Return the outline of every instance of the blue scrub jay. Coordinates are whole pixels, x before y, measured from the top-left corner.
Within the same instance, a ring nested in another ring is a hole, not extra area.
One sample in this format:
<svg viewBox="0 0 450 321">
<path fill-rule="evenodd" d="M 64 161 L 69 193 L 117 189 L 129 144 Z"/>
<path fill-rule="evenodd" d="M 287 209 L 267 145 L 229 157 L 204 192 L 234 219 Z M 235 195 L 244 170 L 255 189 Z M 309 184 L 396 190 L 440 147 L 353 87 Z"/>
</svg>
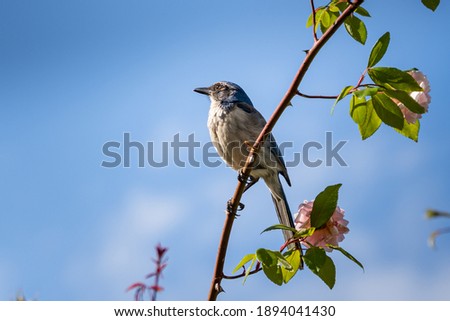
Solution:
<svg viewBox="0 0 450 321">
<path fill-rule="evenodd" d="M 208 119 L 208 127 L 212 141 L 218 153 L 227 164 L 237 171 L 242 170 L 247 158 L 249 145 L 254 143 L 265 125 L 266 121 L 253 105 L 250 99 L 241 87 L 231 82 L 222 81 L 216 83 L 209 87 L 199 88 L 194 89 L 195 92 L 209 96 L 211 102 Z M 295 227 L 291 214 L 279 177 L 279 173 L 284 177 L 289 186 L 291 185 L 287 170 L 280 151 L 273 136 L 269 134 L 256 155 L 250 174 L 250 182 L 247 189 L 262 177 L 270 191 L 280 223 L 291 227 Z M 293 236 L 292 232 L 283 230 L 285 241 Z"/>
</svg>

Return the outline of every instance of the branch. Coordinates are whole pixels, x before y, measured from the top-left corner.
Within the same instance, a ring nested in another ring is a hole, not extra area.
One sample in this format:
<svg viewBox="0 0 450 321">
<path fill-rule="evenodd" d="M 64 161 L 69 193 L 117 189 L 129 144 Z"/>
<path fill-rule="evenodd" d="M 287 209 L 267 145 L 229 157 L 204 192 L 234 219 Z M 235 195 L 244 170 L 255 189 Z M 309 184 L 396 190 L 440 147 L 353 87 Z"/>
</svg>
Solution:
<svg viewBox="0 0 450 321">
<path fill-rule="evenodd" d="M 244 266 L 244 270 L 241 274 L 237 275 L 230 276 L 224 275 L 223 276 L 224 279 L 236 279 L 247 276 L 246 275 L 246 271 Z M 259 260 L 256 264 L 255 268 L 247 274 L 250 275 L 255 274 L 262 270 L 262 268 L 260 263 Z"/>
<path fill-rule="evenodd" d="M 316 22 L 315 9 L 314 0 L 310 0 L 311 7 L 312 13 L 312 23 L 313 37 L 315 42 L 319 41 L 318 40 L 317 34 L 316 31 Z"/>
<path fill-rule="evenodd" d="M 323 46 L 339 28 L 343 23 L 345 19 L 349 16 L 362 4 L 364 0 L 353 0 L 349 5 L 336 20 L 333 24 L 312 47 L 308 52 L 296 74 L 288 90 L 271 116 L 252 147 L 249 152 L 246 162 L 241 172 L 242 180 L 239 181 L 232 198 L 227 207 L 226 216 L 217 255 L 213 278 L 211 284 L 208 300 L 215 301 L 219 293 L 223 291 L 221 286 L 221 282 L 223 278 L 223 270 L 227 248 L 233 224 L 237 210 L 245 188 L 246 182 L 250 174 L 252 165 L 254 161 L 254 155 L 259 149 L 266 135 L 271 132 L 274 126 L 286 108 L 290 105 L 290 101 L 295 97 L 298 88 L 302 80 L 313 60 Z"/>
<path fill-rule="evenodd" d="M 305 94 L 299 91 L 297 91 L 296 95 L 309 99 L 336 99 L 340 96 L 336 95 L 313 95 Z M 348 92 L 352 93 L 354 92 L 358 89 L 362 87 L 378 87 L 386 89 L 383 86 L 371 83 L 363 84 L 358 83 L 353 89 Z"/>
<path fill-rule="evenodd" d="M 310 99 L 336 99 L 339 97 L 336 95 L 309 95 L 302 93 L 299 91 L 298 90 L 296 94 L 302 97 Z"/>
<path fill-rule="evenodd" d="M 360 86 L 361 86 L 363 79 L 364 81 L 365 75 L 367 72 L 367 68 L 362 74 L 360 77 L 360 79 L 358 81 L 357 85 L 354 87 L 357 88 Z"/>
</svg>

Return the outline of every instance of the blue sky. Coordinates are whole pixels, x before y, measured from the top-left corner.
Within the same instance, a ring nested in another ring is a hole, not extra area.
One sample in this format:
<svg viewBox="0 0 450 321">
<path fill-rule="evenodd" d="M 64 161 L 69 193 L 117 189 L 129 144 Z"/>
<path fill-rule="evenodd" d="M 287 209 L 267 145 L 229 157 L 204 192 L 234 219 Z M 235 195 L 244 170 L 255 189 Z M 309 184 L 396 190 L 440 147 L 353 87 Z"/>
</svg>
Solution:
<svg viewBox="0 0 450 321">
<path fill-rule="evenodd" d="M 308 1 L 102 1 L 2 1 L 0 6 L 0 300 L 10 300 L 19 292 L 38 300 L 130 300 L 133 296 L 124 290 L 151 271 L 155 245 L 160 242 L 169 248 L 169 265 L 162 281 L 161 300 L 202 300 L 206 298 L 223 221 L 226 200 L 230 198 L 236 185 L 236 173 L 223 165 L 212 169 L 204 165 L 179 167 L 173 162 L 173 150 L 169 148 L 169 166 L 139 168 L 136 150 L 131 153 L 131 167 L 102 168 L 102 161 L 111 160 L 102 154 L 102 146 L 109 141 L 123 142 L 124 132 L 134 141 L 154 143 L 154 159 L 161 159 L 163 142 L 172 142 L 176 134 L 185 141 L 191 133 L 202 146 L 210 141 L 206 125 L 209 101 L 191 90 L 224 79 L 241 84 L 266 119 L 281 99 L 312 41 L 311 32 L 304 27 L 309 12 Z M 422 119 L 419 143 L 410 141 L 384 126 L 370 139 L 361 142 L 356 126 L 348 115 L 348 100 L 344 100 L 330 116 L 331 102 L 296 98 L 273 130 L 278 142 L 293 142 L 293 146 L 284 152 L 288 161 L 310 140 L 325 144 L 325 132 L 333 132 L 333 142 L 347 141 L 340 153 L 348 165 L 310 168 L 302 164 L 288 169 L 293 186 L 285 189 L 293 209 L 305 199 L 311 199 L 327 185 L 342 183 L 339 205 L 346 210 L 350 231 L 342 245 L 365 264 L 365 272 L 336 253 L 332 254 L 337 266 L 337 284 L 332 292 L 307 270 L 286 286 L 278 287 L 260 275 L 252 276 L 244 286 L 239 281 L 225 281 L 222 300 L 419 300 L 450 300 L 448 235 L 439 239 L 436 251 L 427 247 L 427 236 L 436 228 L 447 225 L 447 221 L 426 222 L 423 212 L 430 207 L 450 211 L 448 161 L 450 154 L 448 118 L 450 99 L 446 97 L 450 47 L 443 38 L 448 31 L 449 4 L 444 1 L 434 14 L 417 1 L 365 1 L 373 18 L 366 19 L 369 35 L 366 47 L 358 44 L 341 29 L 318 56 L 301 85 L 302 92 L 313 94 L 336 94 L 346 85 L 356 83 L 365 66 L 371 46 L 385 31 L 391 31 L 391 46 L 379 65 L 421 69 L 430 78 L 432 101 L 429 111 Z M 267 189 L 260 183 L 245 195 L 246 208 L 234 226 L 226 267 L 229 272 L 242 256 L 260 247 L 276 248 L 282 237 L 276 233 L 258 234 L 277 221 Z M 201 161 L 202 149 L 195 150 L 195 157 Z M 323 150 L 310 156 L 323 157 Z M 187 161 L 185 150 L 180 157 Z"/>
</svg>

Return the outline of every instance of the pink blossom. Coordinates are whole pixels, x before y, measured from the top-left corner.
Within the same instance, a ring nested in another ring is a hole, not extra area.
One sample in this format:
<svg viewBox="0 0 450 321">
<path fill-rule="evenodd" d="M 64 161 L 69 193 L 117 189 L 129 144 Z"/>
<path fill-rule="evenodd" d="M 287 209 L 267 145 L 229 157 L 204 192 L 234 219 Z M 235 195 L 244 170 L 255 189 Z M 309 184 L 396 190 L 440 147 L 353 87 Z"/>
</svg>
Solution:
<svg viewBox="0 0 450 321">
<path fill-rule="evenodd" d="M 420 104 L 424 108 L 427 113 L 430 102 L 431 104 L 430 87 L 429 82 L 426 76 L 420 71 L 416 70 L 413 70 L 408 72 L 416 81 L 421 87 L 422 87 L 423 91 L 417 91 L 410 93 L 410 96 Z M 412 112 L 402 103 L 399 102 L 397 103 L 405 118 L 407 122 L 411 124 L 415 123 L 417 119 L 419 119 L 423 116 Z"/>
<path fill-rule="evenodd" d="M 350 231 L 347 227 L 348 221 L 344 219 L 344 210 L 337 206 L 334 212 L 328 222 L 323 227 L 316 229 L 312 235 L 305 238 L 303 244 L 308 247 L 311 245 L 324 248 L 324 249 L 329 252 L 333 250 L 325 245 L 329 244 L 339 246 L 337 245 L 345 239 L 344 235 Z M 298 212 L 295 217 L 295 226 L 297 230 L 311 227 L 310 218 L 314 201 L 305 201 L 299 206 Z"/>
</svg>

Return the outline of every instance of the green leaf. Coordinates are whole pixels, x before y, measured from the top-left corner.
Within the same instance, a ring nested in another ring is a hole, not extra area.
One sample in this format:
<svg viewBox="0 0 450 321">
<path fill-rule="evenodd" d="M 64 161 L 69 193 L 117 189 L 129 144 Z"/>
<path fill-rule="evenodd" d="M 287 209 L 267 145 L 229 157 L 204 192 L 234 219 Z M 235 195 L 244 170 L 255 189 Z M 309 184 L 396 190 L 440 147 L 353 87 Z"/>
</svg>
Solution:
<svg viewBox="0 0 450 321">
<path fill-rule="evenodd" d="M 419 114 L 421 114 L 425 113 L 425 109 L 414 99 L 406 92 L 397 90 L 386 90 L 385 92 L 389 97 L 397 99 L 399 101 L 404 104 L 406 108 L 408 108 L 411 112 Z"/>
<path fill-rule="evenodd" d="M 348 2 L 340 2 L 334 1 L 333 4 L 337 7 L 338 7 L 341 12 L 345 11 L 345 9 L 349 6 Z"/>
<path fill-rule="evenodd" d="M 331 114 L 335 113 L 334 112 L 335 107 L 338 102 L 347 96 L 350 92 L 350 91 L 354 89 L 354 87 L 352 86 L 346 86 L 341 92 L 335 101 L 331 109 Z"/>
<path fill-rule="evenodd" d="M 244 256 L 241 260 L 236 266 L 233 270 L 232 273 L 235 273 L 240 269 L 246 264 L 250 261 L 256 257 L 256 256 L 253 252 L 252 254 L 248 254 Z"/>
<path fill-rule="evenodd" d="M 339 10 L 336 6 L 336 11 L 332 10 L 331 11 L 331 6 L 328 11 L 330 15 L 330 26 L 335 23 L 335 22 L 339 16 Z"/>
<path fill-rule="evenodd" d="M 321 29 L 322 33 L 326 31 L 336 19 L 326 7 L 317 7 L 315 13 L 315 29 L 316 33 L 319 26 Z M 312 12 L 308 17 L 307 21 L 306 22 L 306 28 L 312 27 L 313 23 L 313 17 Z"/>
<path fill-rule="evenodd" d="M 322 248 L 314 247 L 308 249 L 303 257 L 306 264 L 310 270 L 325 282 L 331 290 L 335 285 L 336 271 L 334 263 L 331 258 L 327 256 Z"/>
<path fill-rule="evenodd" d="M 246 257 L 245 255 L 231 273 L 236 273 L 240 268 L 244 267 L 244 265 L 250 261 L 251 261 L 250 265 L 249 266 L 246 270 L 245 275 L 243 280 L 243 284 L 245 283 L 257 259 L 256 254 L 247 254 Z"/>
<path fill-rule="evenodd" d="M 282 254 L 278 251 L 272 251 L 267 249 L 261 248 L 256 251 L 256 256 L 260 262 L 264 265 L 269 266 L 279 265 L 291 271 L 292 267 L 290 264 Z"/>
<path fill-rule="evenodd" d="M 261 234 L 269 231 L 276 230 L 288 230 L 294 232 L 292 233 L 296 233 L 297 231 L 295 228 L 281 224 L 276 224 L 267 228 L 261 232 Z"/>
<path fill-rule="evenodd" d="M 257 260 L 256 255 L 255 255 L 252 260 L 249 266 L 246 270 L 245 276 L 243 280 L 243 284 L 245 283 Z"/>
<path fill-rule="evenodd" d="M 407 91 L 405 92 L 421 91 L 423 90 L 413 77 L 406 72 L 392 67 L 374 67 L 368 69 L 368 73 L 370 77 L 375 83 L 388 89 L 393 89 Z"/>
<path fill-rule="evenodd" d="M 363 21 L 358 18 L 354 16 L 349 16 L 344 22 L 345 27 L 350 36 L 356 40 L 357 41 L 364 45 L 366 41 L 367 37 L 367 30 L 365 25 Z"/>
<path fill-rule="evenodd" d="M 292 266 L 282 254 L 278 251 L 271 251 L 273 255 L 277 258 L 277 264 L 284 268 L 288 270 L 292 270 L 293 268 Z"/>
<path fill-rule="evenodd" d="M 336 279 L 336 269 L 335 265 L 333 261 L 330 257 L 326 256 L 325 264 L 322 267 L 317 275 L 321 278 L 330 289 L 333 289 Z"/>
<path fill-rule="evenodd" d="M 368 11 L 364 8 L 360 6 L 355 10 L 356 13 L 362 15 L 360 16 L 371 17 Z"/>
<path fill-rule="evenodd" d="M 296 232 L 293 237 L 294 238 L 305 238 L 312 235 L 316 229 L 315 227 L 310 227 L 312 228 L 303 228 L 297 231 Z"/>
<path fill-rule="evenodd" d="M 417 119 L 415 123 L 411 124 L 406 121 L 406 119 L 405 118 L 404 123 L 402 130 L 395 129 L 398 132 L 404 136 L 416 142 L 418 142 L 418 138 L 420 127 L 420 121 Z"/>
<path fill-rule="evenodd" d="M 325 250 L 321 248 L 317 247 L 310 247 L 306 252 L 303 257 L 304 260 L 307 266 L 314 272 L 320 270 L 320 269 L 325 263 L 326 257 Z"/>
<path fill-rule="evenodd" d="M 287 269 L 282 266 L 281 269 L 284 283 L 288 283 L 297 272 L 299 269 L 301 265 L 301 257 L 300 250 L 292 250 L 290 251 L 289 251 L 284 254 L 286 261 L 290 264 L 292 268 L 291 269 Z"/>
<path fill-rule="evenodd" d="M 355 95 L 353 95 L 350 102 L 350 114 L 353 120 L 358 124 L 358 128 L 362 138 L 364 140 L 368 138 L 374 134 L 380 126 L 382 122 L 375 112 L 371 100 L 366 102 L 364 97 L 359 98 Z"/>
<path fill-rule="evenodd" d="M 317 31 L 318 27 L 319 27 L 322 16 L 326 10 L 325 8 L 321 7 L 316 9 L 315 17 L 316 23 L 315 27 L 315 31 Z"/>
<path fill-rule="evenodd" d="M 440 0 L 422 0 L 422 3 L 428 8 L 433 11 L 435 11 L 438 6 L 439 6 L 440 2 Z"/>
<path fill-rule="evenodd" d="M 390 39 L 390 34 L 391 33 L 387 32 L 385 34 L 380 37 L 373 47 L 370 54 L 368 62 L 368 68 L 372 67 L 378 63 L 382 58 L 386 52 L 389 45 Z"/>
<path fill-rule="evenodd" d="M 341 100 L 349 94 L 352 89 L 354 89 L 354 87 L 352 86 L 348 86 L 344 87 L 339 95 L 336 100 L 333 106 L 334 106 Z"/>
<path fill-rule="evenodd" d="M 257 259 L 264 265 L 270 266 L 275 265 L 277 265 L 277 258 L 276 256 L 272 254 L 272 251 L 262 248 L 261 248 L 256 251 L 256 253 Z"/>
<path fill-rule="evenodd" d="M 267 278 L 277 285 L 281 286 L 283 283 L 283 276 L 281 267 L 277 265 L 273 266 L 262 265 L 263 271 Z"/>
<path fill-rule="evenodd" d="M 266 249 L 261 248 L 256 251 L 256 255 L 258 259 L 262 265 L 263 271 L 268 278 L 274 283 L 278 285 L 282 285 L 283 281 L 283 277 L 281 267 L 279 264 L 280 259 L 278 255 L 274 252 Z M 283 258 L 283 261 L 287 262 L 286 259 Z M 281 253 L 277 252 L 281 255 L 282 257 Z"/>
<path fill-rule="evenodd" d="M 378 87 L 365 87 L 364 89 L 360 89 L 354 92 L 354 95 L 359 98 L 364 98 L 370 96 L 370 97 L 375 95 L 376 94 L 380 91 L 380 88 Z"/>
<path fill-rule="evenodd" d="M 332 244 L 327 244 L 327 247 L 337 250 L 340 252 L 349 259 L 355 263 L 359 266 L 360 266 L 363 271 L 364 271 L 364 268 L 361 262 L 360 262 L 353 256 L 348 252 L 342 248 L 338 246 L 330 245 Z"/>
<path fill-rule="evenodd" d="M 328 29 L 331 24 L 330 22 L 331 20 L 330 14 L 329 14 L 328 10 L 324 10 L 323 14 L 321 15 L 320 22 L 322 26 L 323 27 L 322 32 L 324 32 L 324 30 Z"/>
<path fill-rule="evenodd" d="M 333 12 L 339 14 L 340 10 L 339 9 L 336 5 L 335 3 L 330 3 L 328 7 L 328 11 L 331 12 Z"/>
<path fill-rule="evenodd" d="M 308 28 L 312 26 L 313 21 L 312 17 L 313 19 L 313 14 L 311 13 L 308 17 L 306 23 L 306 28 Z"/>
<path fill-rule="evenodd" d="M 315 199 L 310 217 L 311 223 L 311 227 L 319 228 L 326 224 L 330 218 L 337 207 L 338 195 L 339 188 L 343 185 L 341 184 L 338 184 L 326 187 L 321 193 L 319 193 Z"/>
<path fill-rule="evenodd" d="M 322 13 L 316 22 L 318 24 L 320 24 L 320 29 L 322 33 L 322 34 L 326 32 L 332 24 L 336 21 L 339 16 L 339 9 L 334 6 L 330 6 L 326 8 L 325 7 Z"/>
<path fill-rule="evenodd" d="M 402 130 L 404 123 L 404 118 L 403 114 L 397 104 L 392 101 L 388 96 L 383 93 L 380 93 L 372 97 L 372 102 L 376 113 L 381 120 L 386 124 L 397 129 Z"/>
</svg>

